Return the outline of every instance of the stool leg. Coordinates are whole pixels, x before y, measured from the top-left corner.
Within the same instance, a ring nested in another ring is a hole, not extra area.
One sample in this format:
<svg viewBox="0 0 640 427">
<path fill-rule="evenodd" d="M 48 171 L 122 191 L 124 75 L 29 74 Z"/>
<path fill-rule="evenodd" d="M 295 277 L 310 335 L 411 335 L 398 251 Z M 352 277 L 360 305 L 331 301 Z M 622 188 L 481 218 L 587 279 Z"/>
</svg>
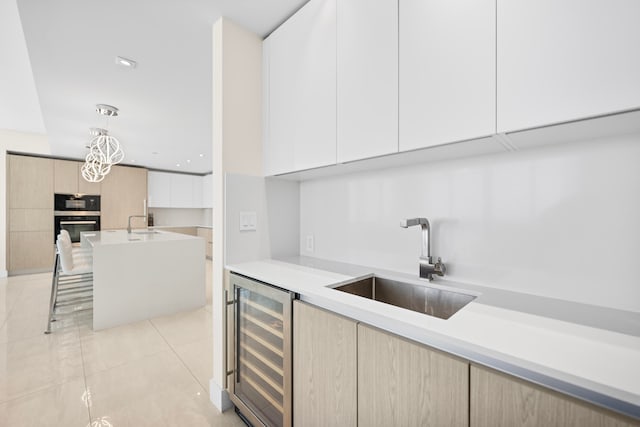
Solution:
<svg viewBox="0 0 640 427">
<path fill-rule="evenodd" d="M 54 264 L 50 301 L 48 318 L 47 325 L 46 329 L 44 333 L 49 335 L 51 332 L 51 324 L 53 320 L 53 316 L 55 307 L 55 303 L 57 298 L 58 283 L 59 269 L 59 255 L 56 251 L 56 254 Z"/>
</svg>

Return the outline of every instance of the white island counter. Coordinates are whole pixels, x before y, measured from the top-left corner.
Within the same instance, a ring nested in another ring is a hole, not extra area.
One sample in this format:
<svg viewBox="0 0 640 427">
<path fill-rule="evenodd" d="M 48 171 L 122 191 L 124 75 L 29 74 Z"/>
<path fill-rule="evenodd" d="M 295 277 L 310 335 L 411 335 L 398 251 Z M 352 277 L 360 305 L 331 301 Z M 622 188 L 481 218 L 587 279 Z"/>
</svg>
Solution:
<svg viewBox="0 0 640 427">
<path fill-rule="evenodd" d="M 135 230 L 130 234 L 125 230 L 110 230 L 106 231 L 82 233 L 81 240 L 83 247 L 93 248 L 94 295 L 93 308 L 93 329 L 98 330 L 146 319 L 192 309 L 204 306 L 206 301 L 205 270 L 205 243 L 203 238 L 162 231 Z"/>
</svg>

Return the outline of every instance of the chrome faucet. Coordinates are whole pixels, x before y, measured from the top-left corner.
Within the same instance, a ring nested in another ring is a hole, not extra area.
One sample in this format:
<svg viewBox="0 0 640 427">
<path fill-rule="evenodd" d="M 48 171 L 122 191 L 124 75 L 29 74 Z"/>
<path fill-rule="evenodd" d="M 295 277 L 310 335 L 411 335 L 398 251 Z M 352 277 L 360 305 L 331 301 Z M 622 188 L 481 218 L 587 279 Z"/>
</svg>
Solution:
<svg viewBox="0 0 640 427">
<path fill-rule="evenodd" d="M 132 215 L 128 217 L 128 225 L 127 230 L 128 234 L 131 234 L 132 232 L 131 223 L 131 219 L 134 218 L 145 218 L 146 220 L 147 216 L 145 215 Z"/>
<path fill-rule="evenodd" d="M 421 255 L 419 259 L 419 272 L 420 278 L 426 279 L 430 281 L 433 280 L 433 275 L 445 276 L 446 268 L 440 257 L 437 258 L 437 262 L 433 265 L 430 250 L 430 225 L 427 218 L 414 218 L 400 221 L 400 226 L 404 228 L 420 225 L 422 230 L 422 244 Z"/>
<path fill-rule="evenodd" d="M 128 222 L 127 233 L 130 234 L 132 233 L 131 223 L 131 219 L 134 218 L 145 218 L 145 222 L 147 222 L 147 217 L 148 213 L 147 208 L 147 203 L 146 199 L 143 199 L 143 209 L 144 215 L 132 215 L 128 217 Z"/>
</svg>

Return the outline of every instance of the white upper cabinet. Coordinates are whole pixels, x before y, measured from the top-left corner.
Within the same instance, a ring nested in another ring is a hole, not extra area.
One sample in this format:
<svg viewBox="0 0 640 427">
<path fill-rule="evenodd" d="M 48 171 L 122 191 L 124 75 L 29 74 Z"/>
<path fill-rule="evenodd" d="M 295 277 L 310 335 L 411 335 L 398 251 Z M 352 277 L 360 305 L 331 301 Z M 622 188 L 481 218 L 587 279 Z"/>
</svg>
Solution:
<svg viewBox="0 0 640 427">
<path fill-rule="evenodd" d="M 402 151 L 487 136 L 495 133 L 496 78 L 495 55 L 496 34 L 495 0 L 399 0 L 399 146 Z"/>
<path fill-rule="evenodd" d="M 171 195 L 170 191 L 171 185 L 171 173 L 148 171 L 148 207 L 171 207 Z"/>
<path fill-rule="evenodd" d="M 512 131 L 626 110 L 640 107 L 640 1 L 634 0 L 587 1 L 579 0 L 498 0 L 498 50 L 497 54 L 498 74 L 498 132 Z"/>
<path fill-rule="evenodd" d="M 337 162 L 344 162 L 398 152 L 398 0 L 337 0 Z"/>
<path fill-rule="evenodd" d="M 208 194 L 209 200 L 205 199 L 205 180 L 207 181 L 208 188 L 212 189 L 211 175 L 201 176 L 175 173 L 148 171 L 148 191 L 149 207 L 166 208 L 195 208 L 212 207 L 212 196 Z"/>
<path fill-rule="evenodd" d="M 181 174 L 171 174 L 171 206 L 179 208 L 189 208 L 194 207 L 193 200 L 193 178 L 200 178 L 189 175 Z"/>
<path fill-rule="evenodd" d="M 265 175 L 272 175 L 334 164 L 336 160 L 336 0 L 311 0 L 269 36 L 266 45 L 269 55 L 266 73 L 269 99 L 267 134 L 264 141 Z"/>
</svg>

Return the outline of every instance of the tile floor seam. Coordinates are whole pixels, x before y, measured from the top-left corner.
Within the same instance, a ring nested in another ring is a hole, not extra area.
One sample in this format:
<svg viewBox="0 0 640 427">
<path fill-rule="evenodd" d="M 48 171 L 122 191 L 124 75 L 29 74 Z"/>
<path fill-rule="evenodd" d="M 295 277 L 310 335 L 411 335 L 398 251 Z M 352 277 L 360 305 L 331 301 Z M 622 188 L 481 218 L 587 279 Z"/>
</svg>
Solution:
<svg viewBox="0 0 640 427">
<path fill-rule="evenodd" d="M 88 386 L 84 356 L 84 352 L 82 346 L 81 338 L 80 333 L 80 327 L 76 322 L 76 326 L 78 335 L 78 342 L 80 349 L 81 358 L 82 364 L 83 378 L 85 393 L 86 398 L 85 405 L 87 409 L 88 421 L 87 427 L 91 427 L 92 421 L 91 407 L 92 401 L 91 392 Z"/>
<path fill-rule="evenodd" d="M 180 362 L 187 370 L 196 382 L 202 388 L 205 393 L 208 393 L 208 388 L 201 384 L 197 377 L 195 375 L 173 346 L 172 346 L 156 326 L 151 318 L 149 321 L 156 330 L 167 344 L 171 350 L 176 356 L 180 361 Z"/>
<path fill-rule="evenodd" d="M 125 360 L 112 366 L 107 367 L 103 369 L 98 369 L 89 375 L 92 375 L 107 371 L 111 369 L 120 367 L 125 365 L 131 362 L 143 359 L 149 356 L 152 356 L 161 353 L 167 349 L 159 349 L 148 354 L 143 354 L 137 358 L 133 358 L 129 360 Z M 157 329 L 153 324 L 150 319 L 146 319 L 140 322 L 149 322 L 150 324 L 169 348 L 173 350 L 171 346 L 164 337 Z M 83 337 L 79 337 L 79 342 L 82 350 Z M 83 370 L 84 368 L 84 360 L 83 362 Z M 125 324 L 121 326 L 126 326 Z M 94 333 L 96 331 L 91 331 Z M 87 339 L 84 340 L 87 341 Z"/>
<path fill-rule="evenodd" d="M 4 400 L 0 399 L 0 405 L 1 405 L 33 395 L 47 390 L 51 388 L 59 387 L 63 385 L 81 378 L 81 376 L 75 376 L 61 381 L 52 383 L 30 391 L 22 393 L 8 399 Z"/>
</svg>

